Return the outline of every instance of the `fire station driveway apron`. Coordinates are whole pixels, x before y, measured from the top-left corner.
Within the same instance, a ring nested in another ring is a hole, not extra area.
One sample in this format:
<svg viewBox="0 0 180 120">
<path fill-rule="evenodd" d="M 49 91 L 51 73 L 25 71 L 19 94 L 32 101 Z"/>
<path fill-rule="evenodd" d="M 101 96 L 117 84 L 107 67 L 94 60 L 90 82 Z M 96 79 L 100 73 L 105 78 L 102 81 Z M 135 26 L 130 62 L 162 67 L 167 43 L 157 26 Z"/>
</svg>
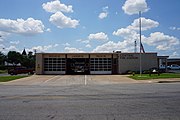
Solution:
<svg viewBox="0 0 180 120">
<path fill-rule="evenodd" d="M 131 83 L 138 83 L 138 81 L 134 80 L 131 79 L 126 76 L 122 75 L 32 75 L 32 76 L 16 80 L 4 83 L 0 83 L 2 84 L 9 85 L 33 85 L 52 86 L 60 86 L 77 85 L 93 85 L 100 84 L 98 85 L 110 84 L 114 84 Z"/>
</svg>

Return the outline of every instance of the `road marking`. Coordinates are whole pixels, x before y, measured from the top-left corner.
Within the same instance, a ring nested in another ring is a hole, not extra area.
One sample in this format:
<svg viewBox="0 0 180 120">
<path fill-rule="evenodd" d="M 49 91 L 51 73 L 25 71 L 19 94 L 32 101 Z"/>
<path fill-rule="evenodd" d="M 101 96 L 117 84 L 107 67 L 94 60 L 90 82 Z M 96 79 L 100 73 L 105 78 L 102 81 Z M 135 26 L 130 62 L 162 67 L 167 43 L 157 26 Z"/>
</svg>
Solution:
<svg viewBox="0 0 180 120">
<path fill-rule="evenodd" d="M 85 74 L 85 85 L 87 85 L 87 76 Z"/>
<path fill-rule="evenodd" d="M 43 82 L 46 83 L 52 80 L 57 77 L 60 77 L 58 76 L 59 75 L 55 76 Z"/>
</svg>

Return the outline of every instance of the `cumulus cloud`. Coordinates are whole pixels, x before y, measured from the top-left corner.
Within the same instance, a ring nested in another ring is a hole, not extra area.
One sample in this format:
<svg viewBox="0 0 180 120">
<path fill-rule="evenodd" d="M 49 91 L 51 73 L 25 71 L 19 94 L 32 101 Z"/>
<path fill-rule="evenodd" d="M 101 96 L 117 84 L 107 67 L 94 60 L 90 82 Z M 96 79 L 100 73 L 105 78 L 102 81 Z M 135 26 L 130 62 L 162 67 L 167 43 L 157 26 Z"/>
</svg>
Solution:
<svg viewBox="0 0 180 120">
<path fill-rule="evenodd" d="M 122 28 L 118 29 L 118 30 L 113 32 L 113 35 L 120 36 L 126 39 L 129 38 L 137 38 L 138 36 L 137 32 L 128 28 Z"/>
<path fill-rule="evenodd" d="M 160 24 L 156 21 L 149 19 L 147 19 L 143 17 L 141 19 L 141 27 L 143 31 L 153 28 L 160 26 L 158 25 Z M 131 25 L 127 27 L 130 29 L 137 30 L 139 30 L 139 19 L 135 19 Z"/>
<path fill-rule="evenodd" d="M 179 47 L 180 42 L 179 44 L 179 39 L 173 36 L 165 35 L 164 33 L 158 32 L 154 32 L 156 33 L 151 33 L 149 37 L 145 38 L 144 42 L 150 46 L 156 46 L 157 51 L 158 50 L 163 50 L 161 51 L 168 50 L 172 50 L 178 45 Z"/>
<path fill-rule="evenodd" d="M 91 48 L 91 46 L 92 45 L 88 44 L 84 47 L 89 48 Z"/>
<path fill-rule="evenodd" d="M 48 32 L 51 32 L 51 29 L 49 28 L 45 30 Z"/>
<path fill-rule="evenodd" d="M 117 42 L 109 41 L 106 43 L 102 45 L 96 47 L 92 52 L 113 52 L 115 50 L 120 50 L 124 52 L 129 52 L 133 50 L 134 49 L 133 44 L 135 42 L 131 42 L 131 40 L 123 40 L 125 41 L 120 42 L 122 41 Z"/>
<path fill-rule="evenodd" d="M 131 42 L 130 44 L 132 44 L 133 47 L 134 45 L 132 43 L 134 43 L 134 41 L 138 41 L 139 39 L 139 23 L 138 19 L 135 19 L 132 24 L 128 26 L 125 28 L 121 28 L 116 31 L 113 32 L 113 35 L 122 37 L 127 44 L 128 40 Z M 147 30 L 158 26 L 159 24 L 159 23 L 150 19 L 142 18 L 142 30 Z M 147 38 L 143 35 L 141 37 L 142 39 L 143 44 L 145 42 L 143 41 Z M 128 51 L 125 49 L 125 50 L 123 49 L 124 51 Z M 139 47 L 139 44 L 136 46 Z M 125 46 L 128 47 L 130 46 Z M 130 48 L 129 50 L 131 50 Z"/>
<path fill-rule="evenodd" d="M 64 50 L 65 52 L 70 53 L 82 53 L 85 52 L 81 50 L 76 48 L 70 47 L 65 47 Z"/>
<path fill-rule="evenodd" d="M 139 12 L 139 11 L 143 12 L 147 12 L 149 9 L 147 5 L 146 0 L 126 0 L 125 4 L 122 6 L 122 8 L 126 14 L 131 15 L 140 13 Z"/>
<path fill-rule="evenodd" d="M 71 45 L 68 43 L 64 43 L 66 44 L 62 44 L 62 45 L 67 47 Z"/>
<path fill-rule="evenodd" d="M 135 19 L 131 25 L 129 25 L 129 26 L 125 28 L 121 28 L 116 31 L 113 32 L 113 35 L 120 36 L 126 39 L 129 38 L 133 39 L 137 39 L 139 36 L 140 35 L 136 32 L 139 31 L 139 19 Z M 159 26 L 159 23 L 156 21 L 150 19 L 142 18 L 141 19 L 142 23 L 141 28 L 143 31 L 154 28 Z"/>
<path fill-rule="evenodd" d="M 173 54 L 169 57 L 178 57 L 178 59 L 180 55 L 180 51 L 179 53 L 177 51 L 173 52 Z"/>
<path fill-rule="evenodd" d="M 37 50 L 39 52 L 43 52 L 55 47 L 56 47 L 60 46 L 58 44 L 54 44 L 52 45 L 42 46 L 38 46 L 32 47 L 30 51 Z"/>
<path fill-rule="evenodd" d="M 4 44 L 0 44 L 0 51 L 3 51 L 5 47 L 5 45 Z"/>
<path fill-rule="evenodd" d="M 44 32 L 44 28 L 45 28 L 42 22 L 43 21 L 32 19 L 34 18 L 28 18 L 27 20 L 21 19 L 14 20 L 8 19 L 0 19 L 0 31 L 6 32 L 9 33 L 14 33 L 24 35 L 34 35 L 39 33 L 43 33 Z"/>
<path fill-rule="evenodd" d="M 108 40 L 108 38 L 107 34 L 106 34 L 102 32 L 98 32 L 100 33 L 90 34 L 88 37 L 88 39 L 91 40 Z"/>
<path fill-rule="evenodd" d="M 101 19 L 103 19 L 107 17 L 108 15 L 108 13 L 107 12 L 103 12 L 101 13 L 100 13 L 98 17 Z"/>
<path fill-rule="evenodd" d="M 69 13 L 69 12 L 73 12 L 72 6 L 71 5 L 67 5 L 63 4 L 58 0 L 56 0 L 49 2 L 45 3 L 44 2 L 42 6 L 44 10 L 48 12 L 55 13 L 59 11 Z"/>
<path fill-rule="evenodd" d="M 20 51 L 15 47 L 17 46 L 11 45 L 13 46 L 5 47 L 4 51 L 6 52 L 11 51 Z"/>
<path fill-rule="evenodd" d="M 75 19 L 73 19 L 63 14 L 65 13 L 69 13 L 73 12 L 72 5 L 66 5 L 61 3 L 60 0 L 56 0 L 49 2 L 45 3 L 44 2 L 42 6 L 44 10 L 48 12 L 53 13 L 50 17 L 49 20 L 52 24 L 56 25 L 57 27 L 61 29 L 64 28 L 75 28 L 79 25 L 79 21 Z"/>
<path fill-rule="evenodd" d="M 84 43 L 86 44 L 89 44 L 90 42 L 90 40 L 87 40 L 79 39 L 75 41 L 79 42 Z"/>
<path fill-rule="evenodd" d="M 102 12 L 100 13 L 98 17 L 100 18 L 98 19 L 103 19 L 107 17 L 108 15 L 108 6 L 102 8 Z"/>
<path fill-rule="evenodd" d="M 14 44 L 17 45 L 21 42 L 19 41 L 10 41 L 10 44 Z"/>
<path fill-rule="evenodd" d="M 70 19 L 72 18 L 66 16 L 61 12 L 57 12 L 51 16 L 49 20 L 50 22 L 57 26 L 57 27 L 62 29 L 63 28 L 75 28 L 79 25 L 79 21 L 74 19 Z"/>
</svg>

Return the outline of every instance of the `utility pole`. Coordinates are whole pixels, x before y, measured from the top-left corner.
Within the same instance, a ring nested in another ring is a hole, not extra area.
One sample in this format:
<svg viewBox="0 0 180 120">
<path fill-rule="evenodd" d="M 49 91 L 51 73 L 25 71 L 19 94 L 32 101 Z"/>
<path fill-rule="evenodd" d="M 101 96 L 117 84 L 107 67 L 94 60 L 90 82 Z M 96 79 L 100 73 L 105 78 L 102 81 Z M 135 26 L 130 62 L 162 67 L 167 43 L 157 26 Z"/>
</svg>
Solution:
<svg viewBox="0 0 180 120">
<path fill-rule="evenodd" d="M 142 45 L 141 40 L 141 11 L 139 11 L 139 31 L 140 37 L 139 35 L 140 39 L 140 77 L 142 74 L 142 58 L 141 49 L 142 49 L 141 46 L 142 46 L 141 43 Z"/>
</svg>

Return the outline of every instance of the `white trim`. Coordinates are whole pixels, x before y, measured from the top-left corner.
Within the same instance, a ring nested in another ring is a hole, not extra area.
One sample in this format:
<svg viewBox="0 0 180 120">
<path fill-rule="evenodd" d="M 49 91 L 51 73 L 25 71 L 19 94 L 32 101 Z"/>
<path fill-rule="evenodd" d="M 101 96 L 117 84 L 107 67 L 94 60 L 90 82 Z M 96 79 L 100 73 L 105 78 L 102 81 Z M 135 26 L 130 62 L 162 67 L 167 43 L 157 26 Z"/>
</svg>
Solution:
<svg viewBox="0 0 180 120">
<path fill-rule="evenodd" d="M 44 71 L 44 74 L 66 74 L 66 72 L 64 71 Z"/>
<path fill-rule="evenodd" d="M 90 74 L 112 74 L 112 71 L 90 71 Z"/>
</svg>

